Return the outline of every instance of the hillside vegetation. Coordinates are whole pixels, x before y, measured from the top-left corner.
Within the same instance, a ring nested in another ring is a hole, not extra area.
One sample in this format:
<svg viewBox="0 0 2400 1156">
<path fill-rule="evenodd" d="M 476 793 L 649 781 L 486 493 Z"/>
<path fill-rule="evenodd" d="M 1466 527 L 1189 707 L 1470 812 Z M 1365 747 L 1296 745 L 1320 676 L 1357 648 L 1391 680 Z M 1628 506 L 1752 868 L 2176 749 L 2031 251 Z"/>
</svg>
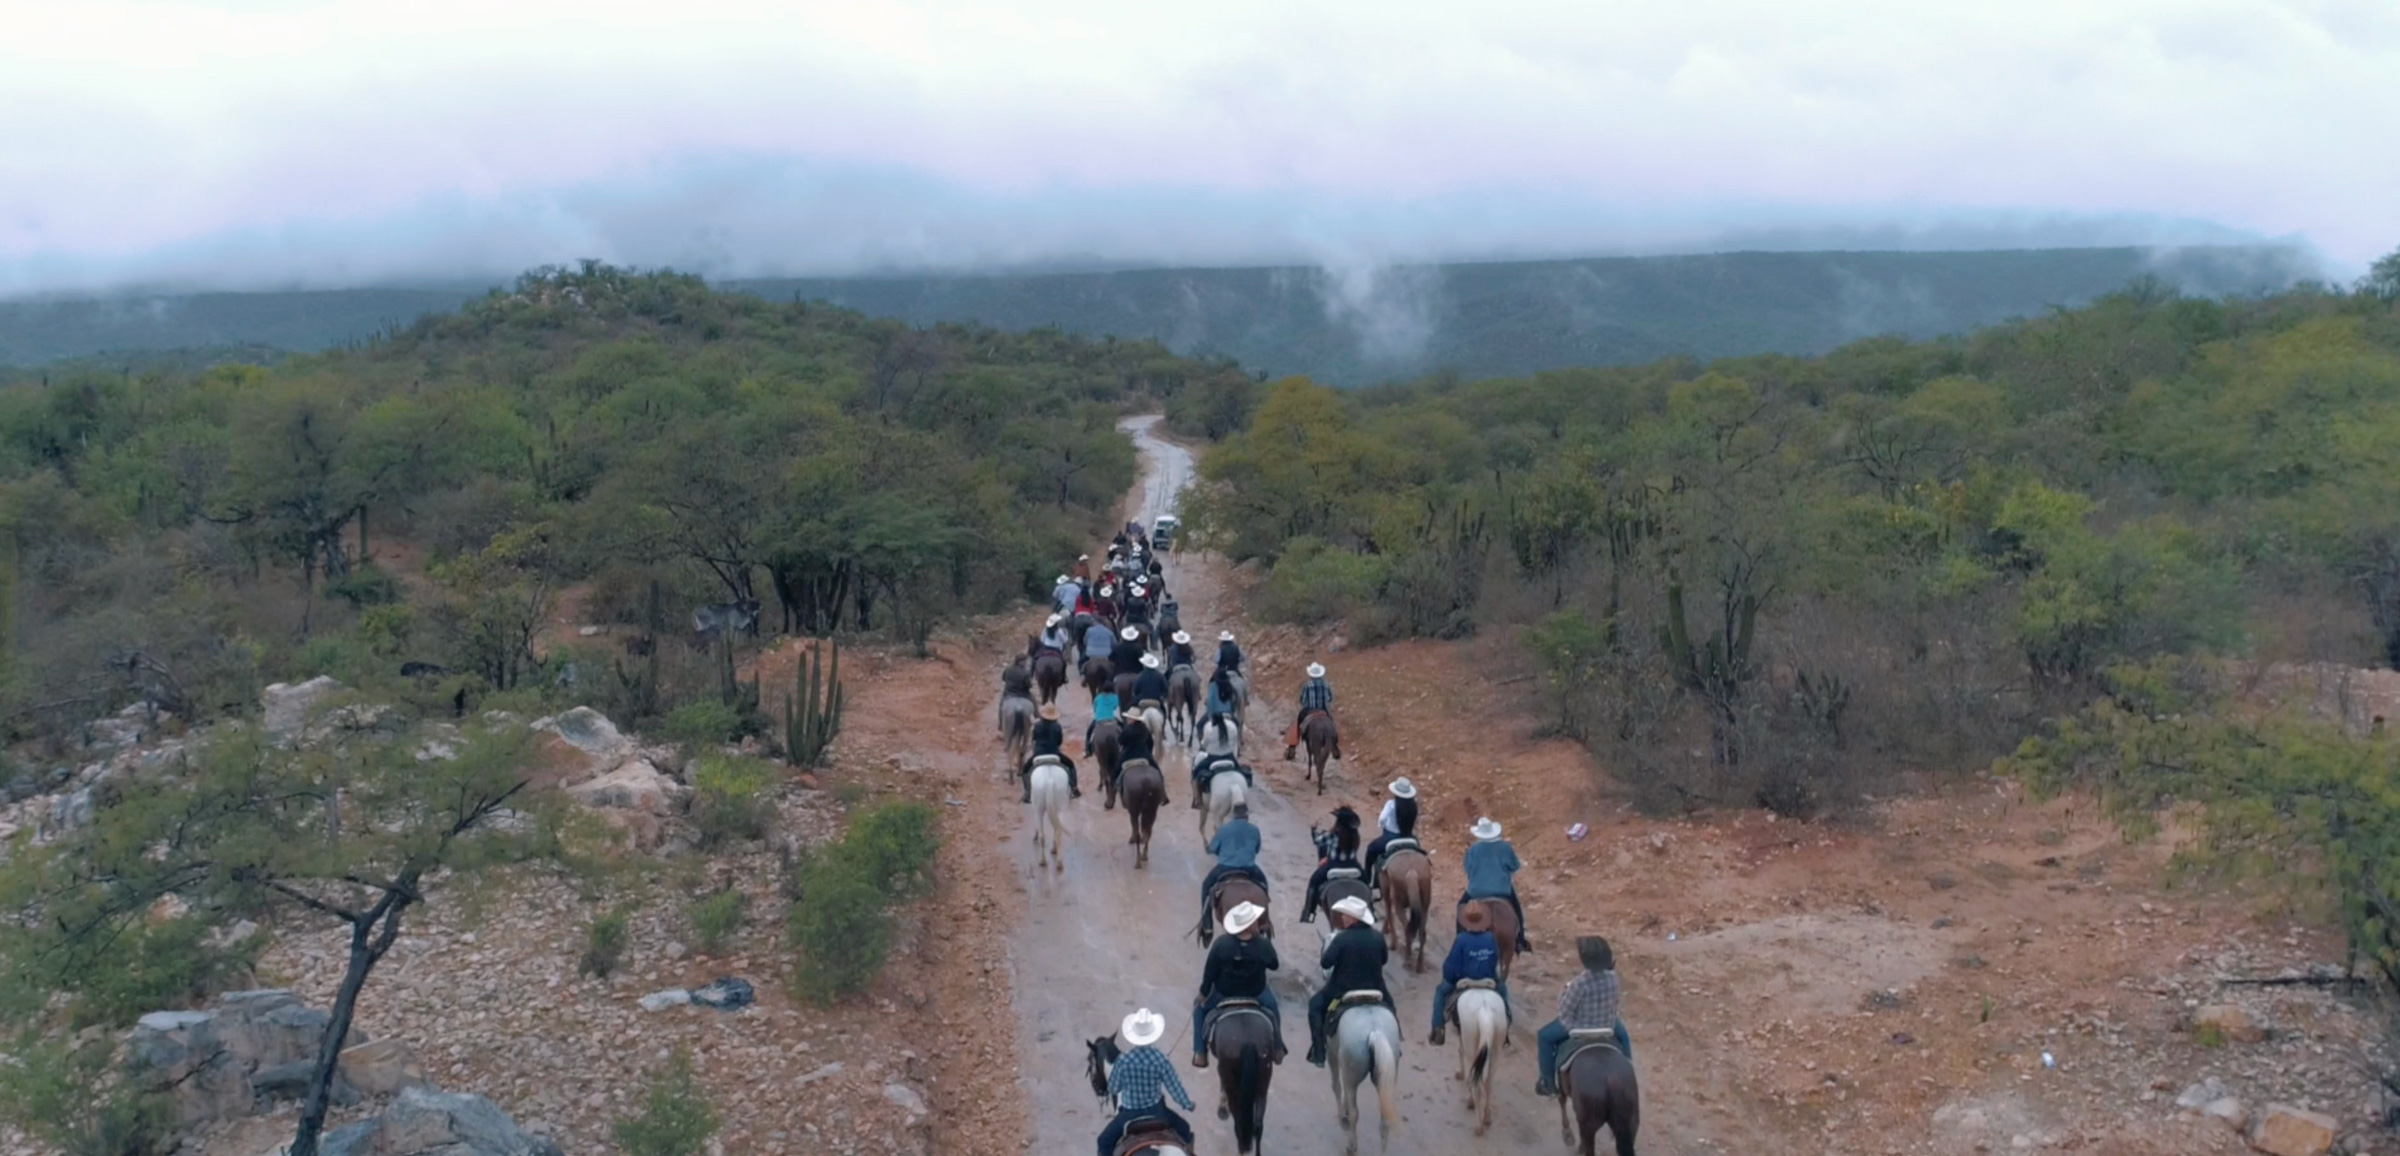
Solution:
<svg viewBox="0 0 2400 1156">
<path fill-rule="evenodd" d="M 430 703 L 517 691 L 576 694 L 636 722 L 718 684 L 716 662 L 686 645 L 696 605 L 758 601 L 764 629 L 920 634 L 938 616 L 997 607 L 1039 590 L 1133 478 L 1134 454 L 1112 423 L 1127 402 L 1235 371 L 1176 359 L 1157 346 L 947 326 L 924 331 L 842 310 L 712 291 L 695 278 L 590 267 L 548 272 L 354 350 L 254 366 L 26 375 L 0 388 L 0 622 L 0 715 L 18 735 L 56 729 L 144 698 L 191 718 L 248 710 L 262 682 L 329 672 L 352 682 L 393 681 L 405 661 L 446 668 L 414 683 Z M 536 645 L 564 590 L 587 583 L 578 621 L 632 625 L 638 647 Z"/>
</svg>

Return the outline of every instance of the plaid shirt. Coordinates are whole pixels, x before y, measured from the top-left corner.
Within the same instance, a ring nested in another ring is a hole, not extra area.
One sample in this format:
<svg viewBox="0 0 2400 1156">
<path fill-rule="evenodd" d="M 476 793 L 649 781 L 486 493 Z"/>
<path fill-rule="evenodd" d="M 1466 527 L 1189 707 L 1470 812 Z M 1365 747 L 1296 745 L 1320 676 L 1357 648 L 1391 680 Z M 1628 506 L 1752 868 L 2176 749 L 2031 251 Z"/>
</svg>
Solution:
<svg viewBox="0 0 2400 1156">
<path fill-rule="evenodd" d="M 1110 1069 L 1108 1087 L 1121 1109 L 1142 1110 L 1158 1107 L 1164 1094 L 1170 1094 L 1183 1110 L 1192 1111 L 1194 1106 L 1169 1061 L 1157 1048 L 1145 1045 L 1127 1050 Z"/>
<path fill-rule="evenodd" d="M 1329 684 L 1323 678 L 1309 679 L 1300 690 L 1299 706 L 1302 711 L 1317 709 L 1330 709 L 1334 704 L 1334 693 Z"/>
<path fill-rule="evenodd" d="M 1611 1029 L 1620 1019 L 1620 987 L 1617 973 L 1612 970 L 1597 972 L 1586 970 L 1568 983 L 1560 993 L 1557 1018 L 1568 1030 Z"/>
</svg>

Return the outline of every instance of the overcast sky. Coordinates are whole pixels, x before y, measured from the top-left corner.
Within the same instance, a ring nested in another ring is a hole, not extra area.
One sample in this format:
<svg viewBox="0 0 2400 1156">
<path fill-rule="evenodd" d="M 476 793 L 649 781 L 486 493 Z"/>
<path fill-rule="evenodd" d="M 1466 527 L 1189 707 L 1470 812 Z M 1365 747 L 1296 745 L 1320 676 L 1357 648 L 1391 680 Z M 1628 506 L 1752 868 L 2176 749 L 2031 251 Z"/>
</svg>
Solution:
<svg viewBox="0 0 2400 1156">
<path fill-rule="evenodd" d="M 1742 247 L 1911 246 L 2299 238 L 2350 271 L 2400 242 L 2400 0 L 1465 0 L 929 3 L 546 0 L 0 0 L 0 294 L 124 284 L 284 285 L 492 275 L 583 256 L 733 275 L 1042 263 L 1377 261 Z"/>
</svg>

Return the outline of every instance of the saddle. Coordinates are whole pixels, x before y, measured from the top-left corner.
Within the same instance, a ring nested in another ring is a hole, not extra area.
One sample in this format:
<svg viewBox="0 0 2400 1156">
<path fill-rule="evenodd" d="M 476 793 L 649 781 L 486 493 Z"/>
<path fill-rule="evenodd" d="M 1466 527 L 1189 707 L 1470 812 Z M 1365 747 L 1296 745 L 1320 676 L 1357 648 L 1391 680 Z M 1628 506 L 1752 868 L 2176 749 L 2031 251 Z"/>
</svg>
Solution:
<svg viewBox="0 0 2400 1156">
<path fill-rule="evenodd" d="M 1212 756 L 1205 759 L 1193 770 L 1194 781 L 1205 786 L 1212 782 L 1215 776 L 1222 773 L 1241 773 L 1247 782 L 1254 782 L 1250 769 L 1240 764 L 1237 758 L 1229 756 Z"/>
<path fill-rule="evenodd" d="M 1067 764 L 1061 755 L 1044 753 L 1032 757 L 1028 764 L 1028 769 L 1037 768 L 1044 766 L 1056 766 L 1063 769 Z"/>
<path fill-rule="evenodd" d="M 1444 1021 L 1458 1024 L 1457 1007 L 1461 995 L 1470 990 L 1498 991 L 1497 981 L 1493 979 L 1463 979 L 1455 985 L 1444 1010 Z M 1513 1011 L 1503 999 L 1505 1022 L 1513 1022 Z"/>
<path fill-rule="evenodd" d="M 1382 868 L 1394 855 L 1403 851 L 1414 851 L 1422 853 L 1423 848 L 1416 838 L 1407 836 L 1398 836 L 1386 841 L 1376 861 L 1376 870 L 1379 875 Z"/>
<path fill-rule="evenodd" d="M 1210 888 L 1207 898 L 1207 909 L 1212 912 L 1216 911 L 1223 890 L 1227 883 L 1238 878 L 1247 879 L 1257 884 L 1262 890 L 1268 890 L 1269 885 L 1262 869 L 1255 866 L 1228 868 Z"/>
<path fill-rule="evenodd" d="M 1164 711 L 1163 703 L 1156 699 L 1143 699 L 1136 703 L 1136 711 L 1155 709 Z"/>
<path fill-rule="evenodd" d="M 1165 1156 L 1187 1153 L 1182 1140 L 1168 1121 L 1160 1117 L 1146 1116 L 1129 1121 L 1115 1150 L 1115 1156 Z"/>
<path fill-rule="evenodd" d="M 1326 1016 L 1326 1030 L 1329 1035 L 1337 1033 L 1340 1018 L 1349 1010 L 1356 1007 L 1379 1006 L 1391 1009 L 1392 1005 L 1384 993 L 1372 990 L 1354 990 L 1342 994 L 1328 1006 Z"/>
<path fill-rule="evenodd" d="M 1359 868 L 1330 868 L 1320 894 L 1320 903 L 1329 908 L 1341 899 L 1354 897 L 1373 905 L 1373 897 L 1361 877 Z"/>
<path fill-rule="evenodd" d="M 1206 1017 L 1201 1038 L 1203 1047 L 1213 1046 L 1213 1035 L 1221 1021 L 1231 1018 L 1247 1015 L 1257 1016 L 1268 1020 L 1271 1028 L 1279 1032 L 1280 1028 L 1276 1021 L 1277 1017 L 1256 999 L 1230 997 L 1219 1000 Z"/>
<path fill-rule="evenodd" d="M 1563 1096 L 1567 1090 L 1567 1075 L 1574 1060 L 1585 1051 L 1599 1049 L 1622 1054 L 1615 1041 L 1613 1028 L 1570 1030 L 1568 1040 L 1561 1046 L 1554 1064 L 1554 1081 Z"/>
</svg>

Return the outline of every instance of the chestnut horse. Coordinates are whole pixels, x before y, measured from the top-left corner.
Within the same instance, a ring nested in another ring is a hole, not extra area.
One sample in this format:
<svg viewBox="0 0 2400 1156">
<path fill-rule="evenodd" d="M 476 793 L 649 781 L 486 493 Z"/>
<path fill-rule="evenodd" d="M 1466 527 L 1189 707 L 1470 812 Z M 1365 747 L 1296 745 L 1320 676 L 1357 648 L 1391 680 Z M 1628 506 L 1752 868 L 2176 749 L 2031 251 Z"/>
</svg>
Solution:
<svg viewBox="0 0 2400 1156">
<path fill-rule="evenodd" d="M 1107 657 L 1103 655 L 1096 655 L 1085 659 L 1079 670 L 1082 684 L 1095 702 L 1100 693 L 1111 688 L 1113 669 Z"/>
<path fill-rule="evenodd" d="M 1425 957 L 1432 889 L 1432 872 L 1429 857 L 1420 850 L 1404 848 L 1387 856 L 1377 871 L 1377 884 L 1382 900 L 1388 949 L 1396 959 L 1405 957 L 1411 972 L 1422 973 L 1426 970 Z"/>
<path fill-rule="evenodd" d="M 1330 712 L 1317 711 L 1301 726 L 1301 736 L 1306 746 L 1308 758 L 1308 777 L 1315 779 L 1317 791 L 1321 796 L 1325 791 L 1325 767 L 1339 743 L 1338 728 Z"/>
<path fill-rule="evenodd" d="M 1121 792 L 1132 832 L 1129 842 L 1137 848 L 1136 869 L 1146 866 L 1149 855 L 1154 821 L 1166 794 L 1163 772 L 1151 761 L 1138 759 L 1122 766 L 1112 794 Z"/>
</svg>

